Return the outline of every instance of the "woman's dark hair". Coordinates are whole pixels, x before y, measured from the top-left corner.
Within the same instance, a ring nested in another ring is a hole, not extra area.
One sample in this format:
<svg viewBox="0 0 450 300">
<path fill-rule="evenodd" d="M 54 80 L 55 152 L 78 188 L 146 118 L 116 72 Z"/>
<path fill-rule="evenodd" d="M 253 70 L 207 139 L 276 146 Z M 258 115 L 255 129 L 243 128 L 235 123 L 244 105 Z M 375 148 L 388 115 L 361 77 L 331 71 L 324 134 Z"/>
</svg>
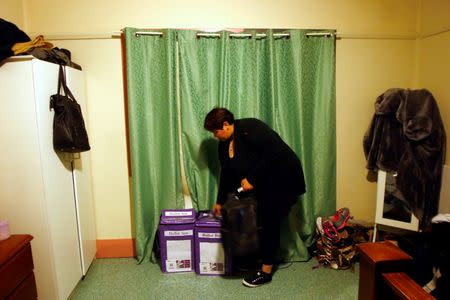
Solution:
<svg viewBox="0 0 450 300">
<path fill-rule="evenodd" d="M 234 116 L 230 111 L 225 108 L 222 108 L 218 107 L 213 109 L 206 115 L 204 122 L 204 128 L 209 131 L 212 131 L 217 129 L 221 129 L 223 128 L 223 124 L 226 120 L 230 125 L 235 123 L 234 122 Z"/>
</svg>

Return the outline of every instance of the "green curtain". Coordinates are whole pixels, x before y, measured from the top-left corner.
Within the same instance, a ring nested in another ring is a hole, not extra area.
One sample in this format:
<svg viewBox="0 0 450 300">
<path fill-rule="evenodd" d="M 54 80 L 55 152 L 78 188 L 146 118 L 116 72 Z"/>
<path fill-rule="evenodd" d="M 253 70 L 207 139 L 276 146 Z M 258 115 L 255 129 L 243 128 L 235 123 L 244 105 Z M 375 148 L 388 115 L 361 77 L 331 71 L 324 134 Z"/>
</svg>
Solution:
<svg viewBox="0 0 450 300">
<path fill-rule="evenodd" d="M 286 30 L 290 38 L 276 36 L 272 30 L 265 31 L 266 37 L 258 37 L 255 31 L 250 31 L 251 38 L 242 38 L 232 37 L 228 32 L 222 31 L 219 38 L 196 37 L 196 30 L 177 31 L 178 39 L 179 91 L 181 115 L 182 143 L 186 176 L 194 205 L 197 210 L 212 208 L 216 198 L 219 168 L 217 156 L 217 143 L 210 134 L 203 129 L 203 119 L 207 112 L 215 106 L 223 106 L 231 110 L 237 118 L 246 117 L 256 117 L 266 122 L 281 135 L 284 139 L 297 153 L 302 161 L 306 179 L 307 191 L 293 208 L 282 228 L 282 235 L 280 259 L 284 261 L 301 261 L 309 259 L 308 247 L 312 246 L 315 227 L 315 218 L 320 215 L 329 215 L 334 212 L 336 199 L 336 152 L 335 127 L 335 37 L 315 36 L 308 37 L 305 30 Z"/>
<path fill-rule="evenodd" d="M 136 233 L 135 241 L 137 256 L 140 261 L 150 254 L 159 221 L 160 211 L 164 209 L 184 208 L 180 170 L 179 156 L 180 148 L 179 144 L 178 115 L 176 104 L 176 36 L 174 30 L 163 30 L 163 36 L 135 35 L 139 31 L 145 31 L 126 27 L 125 33 L 127 86 L 129 130 L 131 153 L 132 187 L 134 206 L 135 229 Z"/>
<path fill-rule="evenodd" d="M 279 258 L 285 261 L 300 261 L 309 259 L 307 248 L 312 245 L 316 216 L 332 214 L 336 208 L 335 75 L 335 38 L 319 36 L 307 37 L 308 30 L 286 30 L 290 38 L 278 37 L 270 30 L 265 31 L 266 37 L 257 36 L 255 31 L 250 31 L 252 38 L 237 38 L 224 31 L 220 33 L 220 38 L 198 38 L 194 30 L 163 30 L 163 36 L 136 36 L 137 29 L 125 28 L 126 48 L 128 105 L 134 203 L 137 255 L 141 260 L 148 254 L 155 237 L 161 209 L 184 207 L 179 161 L 180 155 L 179 135 L 181 134 L 185 173 L 195 210 L 210 209 L 215 202 L 219 169 L 217 154 L 217 142 L 203 128 L 204 115 L 214 106 L 228 107 L 238 117 L 257 117 L 272 126 L 297 153 L 302 160 L 307 187 L 307 191 L 293 208 L 282 229 L 282 250 Z M 178 129 L 178 110 L 181 117 L 181 133 Z"/>
</svg>

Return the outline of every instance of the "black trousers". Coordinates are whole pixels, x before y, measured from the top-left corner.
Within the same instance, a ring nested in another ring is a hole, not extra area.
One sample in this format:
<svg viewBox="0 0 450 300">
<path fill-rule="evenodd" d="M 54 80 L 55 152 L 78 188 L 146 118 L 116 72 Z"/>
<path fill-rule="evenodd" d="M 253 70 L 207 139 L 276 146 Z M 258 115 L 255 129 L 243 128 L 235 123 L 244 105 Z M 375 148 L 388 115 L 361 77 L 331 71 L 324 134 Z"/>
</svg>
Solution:
<svg viewBox="0 0 450 300">
<path fill-rule="evenodd" d="M 289 214 L 291 205 L 297 201 L 297 196 L 283 195 L 262 195 L 258 200 L 258 222 L 260 227 L 259 238 L 260 256 L 261 254 L 262 263 L 266 265 L 272 265 L 276 262 L 278 251 L 280 246 L 281 224 L 284 218 Z M 290 203 L 287 205 L 276 205 L 277 201 L 279 203 Z"/>
</svg>

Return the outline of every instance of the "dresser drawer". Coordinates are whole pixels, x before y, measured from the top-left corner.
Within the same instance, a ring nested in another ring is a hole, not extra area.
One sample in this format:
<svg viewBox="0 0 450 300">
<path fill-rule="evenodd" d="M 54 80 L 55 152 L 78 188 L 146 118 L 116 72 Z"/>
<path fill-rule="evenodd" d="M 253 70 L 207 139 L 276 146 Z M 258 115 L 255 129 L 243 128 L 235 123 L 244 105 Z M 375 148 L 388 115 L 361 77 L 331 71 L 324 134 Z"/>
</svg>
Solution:
<svg viewBox="0 0 450 300">
<path fill-rule="evenodd" d="M 28 243 L 15 255 L 6 262 L 0 267 L 0 299 L 4 299 L 14 291 L 33 271 L 33 262 L 32 258 L 31 247 L 29 243 Z M 33 278 L 34 282 L 34 275 Z"/>
<path fill-rule="evenodd" d="M 28 300 L 37 299 L 37 292 L 35 280 L 34 273 L 31 273 L 20 285 L 20 286 L 16 288 L 12 294 L 5 299 L 7 300 Z"/>
</svg>

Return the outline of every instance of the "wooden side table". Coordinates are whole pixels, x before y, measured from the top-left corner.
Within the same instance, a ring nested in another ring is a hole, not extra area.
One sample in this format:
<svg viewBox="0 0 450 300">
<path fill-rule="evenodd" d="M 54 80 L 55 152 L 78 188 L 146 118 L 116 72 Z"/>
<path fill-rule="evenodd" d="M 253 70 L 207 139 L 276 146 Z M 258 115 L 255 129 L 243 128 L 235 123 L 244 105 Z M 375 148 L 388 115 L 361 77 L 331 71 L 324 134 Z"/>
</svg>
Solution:
<svg viewBox="0 0 450 300">
<path fill-rule="evenodd" d="M 385 272 L 403 272 L 408 270 L 411 266 L 413 258 L 396 246 L 390 242 L 384 241 L 385 242 L 363 243 L 357 245 L 360 255 L 360 275 L 359 282 L 358 299 L 367 300 L 381 299 L 383 295 L 377 295 L 377 292 L 382 294 L 382 289 L 379 288 L 383 286 L 381 274 Z"/>
<path fill-rule="evenodd" d="M 25 234 L 23 235 L 12 235 L 7 239 L 0 242 L 0 299 L 37 299 L 37 292 L 33 268 L 34 270 L 30 241 L 34 238 L 30 235 Z"/>
</svg>

